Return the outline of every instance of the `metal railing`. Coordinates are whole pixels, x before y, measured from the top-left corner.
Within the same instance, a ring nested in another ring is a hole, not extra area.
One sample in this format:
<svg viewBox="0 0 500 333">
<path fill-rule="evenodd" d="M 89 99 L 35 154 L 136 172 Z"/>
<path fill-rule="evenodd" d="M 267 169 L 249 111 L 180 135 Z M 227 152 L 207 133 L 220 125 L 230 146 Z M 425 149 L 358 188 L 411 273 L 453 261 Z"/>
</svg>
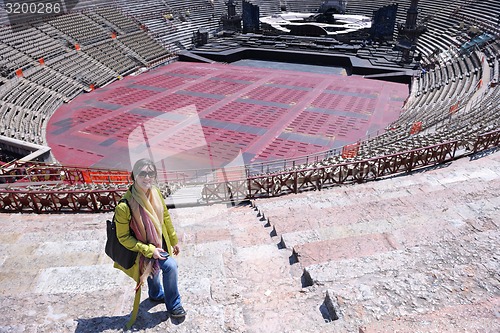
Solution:
<svg viewBox="0 0 500 333">
<path fill-rule="evenodd" d="M 363 160 L 344 163 L 305 168 L 288 172 L 280 172 L 230 181 L 205 184 L 202 193 L 202 200 L 207 203 L 239 201 L 264 197 L 270 197 L 313 190 L 320 190 L 324 188 L 345 184 L 360 183 L 378 179 L 388 176 L 410 172 L 417 169 L 439 164 L 455 159 L 458 150 L 466 147 L 462 147 L 460 141 L 455 140 L 436 145 Z M 478 136 L 471 151 L 473 153 L 500 145 L 500 129 Z"/>
</svg>

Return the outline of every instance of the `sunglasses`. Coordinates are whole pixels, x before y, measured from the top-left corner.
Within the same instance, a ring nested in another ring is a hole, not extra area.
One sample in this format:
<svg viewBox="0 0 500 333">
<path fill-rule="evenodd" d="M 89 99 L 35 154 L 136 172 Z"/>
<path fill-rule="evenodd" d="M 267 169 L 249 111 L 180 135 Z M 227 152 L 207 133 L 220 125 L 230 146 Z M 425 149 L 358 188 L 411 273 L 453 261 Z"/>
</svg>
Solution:
<svg viewBox="0 0 500 333">
<path fill-rule="evenodd" d="M 156 173 L 153 171 L 142 171 L 138 173 L 138 176 L 144 178 L 147 176 L 150 178 L 154 178 L 156 177 Z"/>
</svg>

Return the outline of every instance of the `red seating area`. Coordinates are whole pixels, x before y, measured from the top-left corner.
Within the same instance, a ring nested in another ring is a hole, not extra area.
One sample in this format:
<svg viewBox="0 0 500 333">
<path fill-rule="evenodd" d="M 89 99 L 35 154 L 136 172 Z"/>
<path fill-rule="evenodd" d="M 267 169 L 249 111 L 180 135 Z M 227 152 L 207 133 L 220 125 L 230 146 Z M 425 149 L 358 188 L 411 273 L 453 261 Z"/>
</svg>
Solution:
<svg viewBox="0 0 500 333">
<path fill-rule="evenodd" d="M 123 105 L 128 105 L 133 104 L 155 95 L 157 92 L 149 90 L 134 88 L 124 87 L 116 91 L 114 90 L 110 91 L 99 97 L 97 100 L 109 103 Z"/>
<path fill-rule="evenodd" d="M 226 96 L 237 93 L 248 85 L 247 83 L 243 83 L 231 81 L 227 80 L 223 81 L 212 79 L 210 81 L 210 85 L 207 85 L 206 82 L 201 82 L 193 85 L 189 87 L 190 91 L 207 93 L 208 94 L 213 94 L 217 95 Z"/>
<path fill-rule="evenodd" d="M 262 160 L 282 159 L 287 157 L 291 155 L 296 155 L 298 156 L 312 154 L 318 151 L 325 151 L 328 147 L 320 145 L 303 143 L 291 140 L 287 140 L 276 138 L 261 152 L 255 157 Z"/>
<path fill-rule="evenodd" d="M 170 112 L 184 114 L 193 114 L 195 110 L 197 113 L 202 112 L 213 105 L 218 101 L 212 98 L 206 98 L 198 96 L 192 96 L 181 94 L 177 94 L 175 93 L 160 97 L 148 103 L 141 105 L 141 107 L 158 111 L 163 112 L 167 111 Z M 197 107 L 194 109 L 189 109 L 191 108 L 184 109 L 184 107 L 194 105 Z"/>
<path fill-rule="evenodd" d="M 147 78 L 141 79 L 136 82 L 137 85 L 141 85 L 155 87 L 168 89 L 181 86 L 186 83 L 190 82 L 194 80 L 194 78 L 188 77 L 177 77 L 170 75 L 162 74 L 157 75 L 148 75 Z"/>
<path fill-rule="evenodd" d="M 242 151 L 246 163 L 298 156 L 326 150 L 364 137 L 368 132 L 382 128 L 398 117 L 407 91 L 406 85 L 368 80 L 363 78 L 304 73 L 299 78 L 295 72 L 216 64 L 197 64 L 177 62 L 145 73 L 138 77 L 129 77 L 79 97 L 57 110 L 47 126 L 47 139 L 57 159 L 63 164 L 78 163 L 83 166 L 94 166 L 112 168 L 129 168 L 129 152 L 148 140 L 149 149 L 163 155 L 183 154 L 183 158 L 191 163 L 189 169 L 196 169 L 209 160 L 213 167 L 219 167 L 228 163 Z M 87 153 L 76 161 L 72 152 L 76 149 Z"/>
<path fill-rule="evenodd" d="M 297 103 L 303 99 L 307 93 L 306 91 L 275 87 L 271 85 L 264 85 L 256 88 L 247 94 L 245 97 L 246 98 L 265 101 L 270 102 L 292 105 Z"/>
<path fill-rule="evenodd" d="M 262 128 L 268 128 L 288 111 L 286 108 L 281 108 L 276 106 L 258 105 L 240 102 L 238 101 L 233 101 L 221 107 L 207 115 L 206 118 L 222 121 L 230 121 L 234 122 Z M 241 111 L 235 114 L 235 110 Z"/>
</svg>

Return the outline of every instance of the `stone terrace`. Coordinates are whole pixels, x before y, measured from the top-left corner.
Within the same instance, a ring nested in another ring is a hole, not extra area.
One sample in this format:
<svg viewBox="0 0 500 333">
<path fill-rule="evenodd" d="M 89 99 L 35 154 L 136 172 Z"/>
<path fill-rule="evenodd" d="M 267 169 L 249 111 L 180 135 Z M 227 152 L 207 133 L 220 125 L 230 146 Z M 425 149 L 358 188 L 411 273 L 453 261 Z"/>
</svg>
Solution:
<svg viewBox="0 0 500 333">
<path fill-rule="evenodd" d="M 180 289 L 188 315 L 183 322 L 168 319 L 163 305 L 149 302 L 144 288 L 139 316 L 133 330 L 145 332 L 420 332 L 498 332 L 500 328 L 498 311 L 500 300 L 499 259 L 500 154 L 494 153 L 474 159 L 461 159 L 442 167 L 368 183 L 269 199 L 256 200 L 253 204 L 230 207 L 223 205 L 172 209 L 171 214 L 181 241 L 182 252 L 177 258 L 180 269 Z M 2 248 L 0 252 L 0 332 L 122 332 L 132 306 L 134 283 L 122 273 L 114 268 L 104 253 L 105 221 L 111 214 L 52 215 L 3 214 L 0 220 Z"/>
<path fill-rule="evenodd" d="M 325 305 L 334 321 L 330 324 L 343 332 L 495 332 L 500 329 L 498 306 L 500 302 L 499 263 L 499 252 L 500 158 L 498 154 L 474 160 L 463 159 L 439 168 L 375 182 L 323 191 L 261 201 L 255 203 L 275 236 L 280 239 L 280 247 L 293 252 L 292 260 L 304 270 L 302 282 L 305 287 L 311 286 L 324 291 Z"/>
</svg>

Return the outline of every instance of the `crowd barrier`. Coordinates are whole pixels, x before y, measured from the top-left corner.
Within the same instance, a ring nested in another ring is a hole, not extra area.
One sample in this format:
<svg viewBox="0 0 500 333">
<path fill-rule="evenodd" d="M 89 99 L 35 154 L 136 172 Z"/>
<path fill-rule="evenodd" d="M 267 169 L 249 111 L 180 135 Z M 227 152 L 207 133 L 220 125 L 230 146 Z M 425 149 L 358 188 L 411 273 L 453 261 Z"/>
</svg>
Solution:
<svg viewBox="0 0 500 333">
<path fill-rule="evenodd" d="M 360 183 L 375 180 L 384 177 L 413 171 L 417 169 L 444 163 L 457 158 L 457 150 L 462 149 L 461 154 L 470 153 L 475 153 L 500 145 L 500 129 L 478 136 L 472 147 L 461 147 L 458 140 L 443 143 L 427 147 L 369 159 L 331 165 L 326 165 L 284 172 L 280 172 L 250 177 L 243 179 L 220 182 L 205 183 L 202 193 L 202 199 L 205 203 L 230 202 L 246 200 L 264 197 L 270 197 L 313 190 L 320 190 L 324 188 L 346 184 Z"/>
</svg>

